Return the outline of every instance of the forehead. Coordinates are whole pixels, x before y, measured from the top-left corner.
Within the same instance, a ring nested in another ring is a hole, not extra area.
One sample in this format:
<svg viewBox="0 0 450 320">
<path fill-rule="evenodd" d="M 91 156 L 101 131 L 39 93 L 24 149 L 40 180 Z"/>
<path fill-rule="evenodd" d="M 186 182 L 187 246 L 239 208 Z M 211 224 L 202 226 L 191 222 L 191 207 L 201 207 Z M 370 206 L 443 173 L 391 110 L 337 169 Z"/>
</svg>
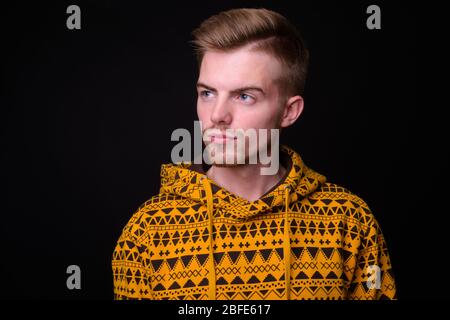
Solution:
<svg viewBox="0 0 450 320">
<path fill-rule="evenodd" d="M 220 90 L 229 90 L 250 85 L 257 85 L 268 91 L 275 85 L 275 81 L 281 76 L 282 68 L 280 63 L 276 58 L 269 54 L 260 50 L 253 49 L 249 46 L 239 48 L 228 51 L 208 51 L 204 54 L 200 69 L 199 82 L 205 83 Z"/>
</svg>

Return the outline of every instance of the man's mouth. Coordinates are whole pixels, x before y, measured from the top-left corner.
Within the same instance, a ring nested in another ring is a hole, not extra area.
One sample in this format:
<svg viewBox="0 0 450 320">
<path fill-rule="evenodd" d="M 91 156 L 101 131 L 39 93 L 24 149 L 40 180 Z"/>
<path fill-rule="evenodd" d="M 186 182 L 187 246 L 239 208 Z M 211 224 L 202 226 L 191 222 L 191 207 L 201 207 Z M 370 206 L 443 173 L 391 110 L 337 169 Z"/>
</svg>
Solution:
<svg viewBox="0 0 450 320">
<path fill-rule="evenodd" d="M 237 139 L 236 137 L 224 135 L 213 135 L 210 137 L 210 141 L 213 143 L 226 143 Z"/>
</svg>

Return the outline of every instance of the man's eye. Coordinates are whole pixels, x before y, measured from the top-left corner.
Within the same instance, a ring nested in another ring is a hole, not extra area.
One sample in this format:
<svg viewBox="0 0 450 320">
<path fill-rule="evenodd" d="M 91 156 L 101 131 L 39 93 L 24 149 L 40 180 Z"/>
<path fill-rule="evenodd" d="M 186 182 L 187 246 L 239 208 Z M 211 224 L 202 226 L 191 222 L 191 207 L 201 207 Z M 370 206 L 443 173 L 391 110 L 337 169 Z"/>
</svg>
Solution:
<svg viewBox="0 0 450 320">
<path fill-rule="evenodd" d="M 250 102 L 254 100 L 255 99 L 251 96 L 244 93 L 239 95 L 239 99 L 240 99 L 245 102 Z"/>
<path fill-rule="evenodd" d="M 212 96 L 212 92 L 208 90 L 204 90 L 200 92 L 200 95 L 207 98 Z"/>
</svg>

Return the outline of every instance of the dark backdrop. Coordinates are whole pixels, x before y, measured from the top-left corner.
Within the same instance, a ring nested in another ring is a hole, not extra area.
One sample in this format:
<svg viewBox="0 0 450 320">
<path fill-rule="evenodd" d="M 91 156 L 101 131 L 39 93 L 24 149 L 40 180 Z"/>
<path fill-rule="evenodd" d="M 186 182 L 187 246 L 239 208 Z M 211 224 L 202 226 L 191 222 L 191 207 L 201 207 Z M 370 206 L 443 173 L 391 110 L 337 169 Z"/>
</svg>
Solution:
<svg viewBox="0 0 450 320">
<path fill-rule="evenodd" d="M 2 89 L 0 121 L 1 175 L 1 296 L 7 298 L 112 299 L 111 256 L 115 243 L 128 219 L 140 204 L 158 192 L 160 165 L 170 161 L 170 152 L 175 143 L 170 141 L 171 131 L 183 127 L 192 131 L 195 118 L 197 65 L 189 43 L 191 31 L 209 16 L 225 9 L 240 7 L 265 7 L 280 12 L 299 27 L 310 49 L 311 60 L 305 98 L 305 110 L 300 120 L 285 132 L 282 141 L 297 150 L 309 166 L 360 196 L 368 203 L 381 225 L 388 243 L 401 299 L 423 297 L 420 292 L 431 285 L 414 279 L 413 258 L 422 248 L 421 240 L 412 240 L 416 199 L 408 188 L 413 182 L 411 121 L 416 112 L 416 61 L 417 55 L 415 13 L 408 3 L 395 4 L 376 1 L 284 1 L 264 2 L 214 1 L 147 4 L 125 1 L 97 1 L 93 3 L 59 1 L 54 3 L 19 4 L 2 8 Z M 66 287 L 66 267 L 72 264 L 80 265 L 82 273 L 82 289 L 70 291 Z M 375 3 L 381 7 L 382 30 L 366 29 L 366 7 Z M 71 3 L 81 6 L 81 30 L 68 30 L 66 9 Z"/>
</svg>

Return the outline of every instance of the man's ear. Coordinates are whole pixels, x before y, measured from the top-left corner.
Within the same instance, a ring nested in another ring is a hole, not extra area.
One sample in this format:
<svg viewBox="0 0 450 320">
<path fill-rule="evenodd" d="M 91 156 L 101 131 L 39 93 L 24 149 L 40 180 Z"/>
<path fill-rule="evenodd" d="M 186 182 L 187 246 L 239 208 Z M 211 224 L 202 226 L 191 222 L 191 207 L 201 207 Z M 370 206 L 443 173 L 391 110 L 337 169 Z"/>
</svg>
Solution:
<svg viewBox="0 0 450 320">
<path fill-rule="evenodd" d="M 285 103 L 280 125 L 282 128 L 287 127 L 293 124 L 298 118 L 301 114 L 303 110 L 304 106 L 304 101 L 302 97 L 298 95 L 290 98 Z"/>
</svg>

